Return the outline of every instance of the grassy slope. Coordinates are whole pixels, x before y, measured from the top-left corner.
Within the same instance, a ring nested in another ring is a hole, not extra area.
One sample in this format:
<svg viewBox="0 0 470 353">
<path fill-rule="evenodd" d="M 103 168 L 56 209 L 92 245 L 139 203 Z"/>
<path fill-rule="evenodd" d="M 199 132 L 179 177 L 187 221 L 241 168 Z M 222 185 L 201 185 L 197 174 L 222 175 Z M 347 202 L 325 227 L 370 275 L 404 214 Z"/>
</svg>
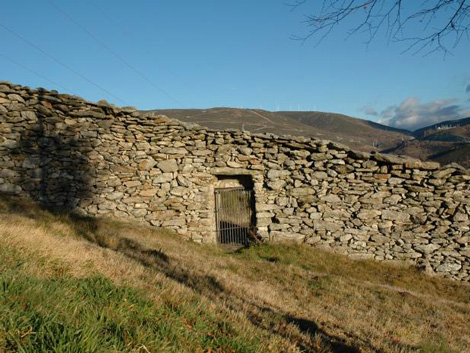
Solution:
<svg viewBox="0 0 470 353">
<path fill-rule="evenodd" d="M 53 215 L 29 204 L 0 198 L 0 351 L 111 352 L 121 351 L 132 352 L 370 352 L 469 352 L 470 286 L 435 278 L 429 278 L 413 269 L 386 265 L 368 261 L 356 261 L 299 245 L 265 245 L 230 253 L 219 248 L 188 243 L 169 233 L 134 224 L 107 220 L 78 219 Z"/>
</svg>

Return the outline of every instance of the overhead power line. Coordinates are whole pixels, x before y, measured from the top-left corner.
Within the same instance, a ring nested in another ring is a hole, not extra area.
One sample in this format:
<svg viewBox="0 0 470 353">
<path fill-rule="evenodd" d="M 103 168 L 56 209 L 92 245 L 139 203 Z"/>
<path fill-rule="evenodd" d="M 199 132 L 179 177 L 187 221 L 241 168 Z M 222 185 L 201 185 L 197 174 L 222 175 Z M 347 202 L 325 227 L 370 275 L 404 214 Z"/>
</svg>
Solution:
<svg viewBox="0 0 470 353">
<path fill-rule="evenodd" d="M 108 21 L 116 30 L 129 38 L 133 43 L 136 46 L 145 54 L 154 61 L 158 61 L 159 59 L 149 51 L 147 47 L 143 45 L 140 40 L 135 34 L 135 32 L 131 32 L 128 28 L 124 29 L 121 24 L 117 21 L 105 11 L 103 7 L 98 4 L 95 0 L 90 0 L 90 2 Z M 194 90 L 194 86 L 191 85 L 178 74 L 167 65 L 163 64 L 160 60 L 159 66 L 165 70 L 168 73 L 178 80 L 183 83 L 190 88 Z"/>
<path fill-rule="evenodd" d="M 65 91 L 69 93 L 72 93 L 72 91 L 68 89 L 67 88 L 51 79 L 50 79 L 43 75 L 20 63 L 13 59 L 1 53 L 0 52 L 0 57 L 1 57 L 22 68 L 41 78 L 55 86 L 60 88 Z"/>
<path fill-rule="evenodd" d="M 145 74 L 138 70 L 124 59 L 107 45 L 106 43 L 101 40 L 90 31 L 82 25 L 56 4 L 53 0 L 49 0 L 49 1 L 53 7 L 67 18 L 79 28 L 89 36 L 100 45 L 107 51 L 126 66 L 132 71 L 138 75 L 150 85 L 159 91 L 180 106 L 184 108 L 183 104 L 171 95 L 165 90 L 161 87 L 149 79 Z"/>
<path fill-rule="evenodd" d="M 51 55 L 35 44 L 19 34 L 0 22 L 0 27 L 1 27 L 32 47 L 55 62 L 68 70 L 94 86 L 103 92 L 124 104 L 129 105 L 124 100 L 118 97 L 99 85 L 82 74 L 78 72 L 58 59 Z"/>
</svg>

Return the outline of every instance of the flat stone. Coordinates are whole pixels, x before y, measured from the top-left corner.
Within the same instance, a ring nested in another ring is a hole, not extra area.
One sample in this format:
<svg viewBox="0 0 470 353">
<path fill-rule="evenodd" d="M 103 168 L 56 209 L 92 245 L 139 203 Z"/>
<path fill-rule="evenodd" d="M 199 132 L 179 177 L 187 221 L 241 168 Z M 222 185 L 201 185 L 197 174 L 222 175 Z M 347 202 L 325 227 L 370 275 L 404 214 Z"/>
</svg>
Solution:
<svg viewBox="0 0 470 353">
<path fill-rule="evenodd" d="M 240 153 L 247 156 L 252 154 L 253 151 L 254 150 L 248 147 L 243 147 L 239 149 Z"/>
<path fill-rule="evenodd" d="M 155 176 L 152 180 L 154 184 L 159 184 L 169 182 L 173 180 L 173 173 L 162 173 L 162 174 Z"/>
<path fill-rule="evenodd" d="M 364 220 L 368 220 L 376 218 L 381 215 L 381 211 L 370 209 L 372 210 L 363 209 L 357 214 L 357 218 Z"/>
<path fill-rule="evenodd" d="M 145 170 L 149 170 L 153 168 L 156 164 L 157 162 L 151 157 L 147 159 L 140 162 L 139 162 L 138 166 L 139 170 L 143 171 Z"/>
<path fill-rule="evenodd" d="M 362 253 L 351 253 L 353 254 L 348 254 L 348 257 L 355 260 L 372 260 L 376 257 L 375 256 L 374 254 Z"/>
<path fill-rule="evenodd" d="M 37 158 L 28 156 L 28 157 L 25 158 L 22 164 L 22 167 L 26 169 L 34 169 L 38 167 L 39 165 L 39 159 Z"/>
<path fill-rule="evenodd" d="M 274 180 L 276 181 L 271 181 L 267 183 L 268 187 L 269 187 L 274 190 L 278 190 L 282 189 L 286 185 L 286 181 L 282 180 Z"/>
<path fill-rule="evenodd" d="M 436 272 L 451 272 L 460 270 L 463 267 L 459 264 L 455 263 L 443 263 L 436 268 Z"/>
<path fill-rule="evenodd" d="M 184 155 L 188 153 L 188 151 L 184 148 L 179 148 L 167 147 L 162 149 L 162 153 L 169 154 L 173 154 Z"/>
<path fill-rule="evenodd" d="M 142 183 L 140 181 L 136 180 L 132 181 L 128 181 L 124 183 L 125 186 L 129 188 L 140 186 Z"/>
<path fill-rule="evenodd" d="M 320 230 L 324 230 L 328 231 L 335 232 L 343 228 L 344 227 L 344 223 L 340 222 L 334 222 L 318 220 L 319 221 L 315 221 L 314 225 L 315 229 Z"/>
<path fill-rule="evenodd" d="M 337 195 L 331 194 L 329 194 L 321 198 L 321 200 L 330 203 L 337 203 L 341 202 L 341 200 Z"/>
<path fill-rule="evenodd" d="M 113 192 L 111 193 L 107 195 L 106 194 L 106 199 L 111 200 L 115 200 L 123 198 L 124 194 L 121 192 Z"/>
<path fill-rule="evenodd" d="M 232 161 L 227 161 L 227 166 L 228 166 L 232 168 L 240 168 L 244 166 L 240 163 Z"/>
<path fill-rule="evenodd" d="M 157 163 L 157 167 L 166 173 L 170 172 L 174 172 L 178 171 L 178 165 L 176 161 L 177 160 L 172 159 L 171 160 L 167 160 L 161 161 Z"/>
<path fill-rule="evenodd" d="M 0 170 L 0 177 L 3 178 L 13 178 L 17 176 L 19 174 L 15 171 L 10 169 L 5 168 Z"/>
<path fill-rule="evenodd" d="M 12 101 L 16 101 L 18 102 L 25 103 L 25 101 L 20 95 L 16 94 L 8 94 L 8 98 Z"/>
<path fill-rule="evenodd" d="M 456 212 L 453 217 L 453 221 L 456 222 L 467 222 L 469 219 L 469 215 L 462 212 Z"/>
<path fill-rule="evenodd" d="M 4 139 L 3 142 L 0 138 L 0 146 L 3 147 L 10 149 L 14 149 L 14 148 L 18 147 L 18 142 L 14 140 L 8 139 Z"/>
<path fill-rule="evenodd" d="M 388 154 L 384 154 L 376 153 L 378 154 L 373 154 L 372 153 L 371 158 L 377 161 L 382 162 L 394 164 L 405 164 L 409 159 L 393 155 Z"/>
<path fill-rule="evenodd" d="M 158 191 L 158 189 L 145 189 L 140 192 L 139 195 L 143 197 L 152 197 L 156 195 Z"/>
<path fill-rule="evenodd" d="M 434 170 L 440 168 L 440 164 L 436 162 L 426 162 L 418 160 L 409 160 L 405 162 L 405 167 L 409 169 Z"/>
<path fill-rule="evenodd" d="M 309 159 L 313 161 L 319 161 L 328 160 L 329 158 L 327 154 L 325 153 L 312 153 L 311 155 L 310 153 Z"/>
<path fill-rule="evenodd" d="M 181 226 L 185 225 L 186 224 L 186 220 L 183 218 L 172 218 L 174 219 L 170 219 L 163 221 L 162 226 L 164 227 Z"/>
<path fill-rule="evenodd" d="M 444 179 L 448 177 L 457 170 L 454 168 L 448 168 L 444 169 L 435 171 L 432 175 L 435 179 Z"/>
<path fill-rule="evenodd" d="M 20 186 L 9 183 L 4 183 L 0 185 L 0 191 L 1 193 L 10 194 L 18 194 L 22 192 L 22 188 Z"/>
<path fill-rule="evenodd" d="M 316 191 L 311 188 L 306 187 L 303 187 L 299 188 L 292 188 L 294 189 L 290 190 L 290 194 L 295 197 L 311 195 L 315 193 L 315 192 Z"/>
<path fill-rule="evenodd" d="M 413 247 L 415 250 L 421 253 L 426 254 L 430 254 L 439 249 L 441 247 L 435 244 L 428 244 L 426 245 L 417 245 Z"/>
<path fill-rule="evenodd" d="M 268 171 L 267 176 L 269 179 L 273 180 L 281 178 L 284 178 L 290 175 L 291 174 L 290 171 L 282 170 L 278 170 L 272 169 Z"/>
<path fill-rule="evenodd" d="M 116 209 L 117 205 L 113 202 L 108 201 L 104 200 L 98 203 L 98 209 L 103 210 L 112 210 Z"/>
<path fill-rule="evenodd" d="M 138 218 L 145 217 L 147 215 L 148 211 L 147 209 L 132 209 L 130 212 L 133 216 Z"/>
<path fill-rule="evenodd" d="M 343 234 L 345 235 L 341 235 L 339 238 L 339 241 L 343 243 L 346 242 L 348 242 L 351 238 L 352 240 L 352 235 L 350 234 Z"/>
<path fill-rule="evenodd" d="M 257 215 L 257 219 L 262 218 L 270 218 L 274 217 L 274 213 L 270 212 L 257 212 L 256 217 Z"/>
<path fill-rule="evenodd" d="M 77 120 L 75 119 L 69 118 L 65 118 L 64 121 L 65 124 L 71 126 L 77 124 Z"/>
<path fill-rule="evenodd" d="M 337 142 L 335 142 L 332 141 L 328 143 L 328 148 L 335 150 L 348 152 L 349 151 L 352 149 L 348 146 Z"/>
<path fill-rule="evenodd" d="M 174 187 L 170 190 L 170 194 L 175 196 L 179 196 L 180 197 L 189 193 L 190 191 L 188 188 L 180 186 L 176 186 L 178 187 Z"/>
<path fill-rule="evenodd" d="M 464 236 L 462 237 L 461 237 L 457 239 L 456 238 L 457 243 L 461 244 L 465 244 L 470 243 L 470 236 Z"/>
<path fill-rule="evenodd" d="M 392 177 L 388 179 L 387 182 L 390 185 L 398 185 L 402 184 L 405 180 L 401 178 Z"/>
<path fill-rule="evenodd" d="M 265 204 L 257 203 L 256 202 L 255 207 L 258 212 L 263 212 L 275 210 L 279 209 L 279 206 L 275 204 Z"/>
<path fill-rule="evenodd" d="M 363 160 L 365 161 L 370 159 L 371 155 L 370 153 L 366 152 L 359 151 L 355 151 L 351 150 L 348 154 L 352 157 L 356 159 Z"/>
<path fill-rule="evenodd" d="M 314 179 L 318 179 L 321 180 L 326 179 L 328 178 L 328 174 L 325 172 L 314 172 L 312 176 Z"/>
<path fill-rule="evenodd" d="M 27 120 L 33 121 L 37 121 L 37 117 L 35 113 L 32 111 L 22 111 L 20 116 Z"/>
<path fill-rule="evenodd" d="M 382 219 L 387 220 L 397 221 L 402 222 L 408 222 L 410 219 L 410 215 L 406 213 L 397 211 L 387 210 L 383 210 L 381 215 Z"/>
<path fill-rule="evenodd" d="M 381 244 L 389 243 L 392 240 L 389 237 L 383 236 L 379 234 L 375 234 L 370 237 L 370 240 L 376 243 Z"/>
</svg>

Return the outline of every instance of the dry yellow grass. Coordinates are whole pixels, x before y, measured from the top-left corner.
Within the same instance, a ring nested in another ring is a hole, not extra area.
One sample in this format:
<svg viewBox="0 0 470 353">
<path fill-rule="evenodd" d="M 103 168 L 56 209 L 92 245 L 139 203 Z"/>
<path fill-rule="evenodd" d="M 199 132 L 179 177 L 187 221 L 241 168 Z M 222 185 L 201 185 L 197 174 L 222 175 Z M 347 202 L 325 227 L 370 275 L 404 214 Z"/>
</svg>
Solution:
<svg viewBox="0 0 470 353">
<path fill-rule="evenodd" d="M 316 250 L 300 245 L 265 245 L 235 252 L 228 252 L 220 248 L 189 243 L 168 232 L 136 224 L 106 220 L 80 219 L 55 215 L 26 203 L 3 199 L 0 203 L 0 246 L 14 249 L 30 259 L 24 270 L 35 276 L 51 276 L 62 272 L 81 278 L 97 273 L 112 279 L 115 283 L 145 290 L 156 305 L 179 299 L 206 303 L 221 319 L 230 321 L 243 332 L 264 336 L 267 341 L 265 351 L 309 352 L 470 352 L 470 286 L 442 279 L 428 277 L 411 268 L 399 267 L 368 261 L 353 261 L 345 257 Z"/>
</svg>

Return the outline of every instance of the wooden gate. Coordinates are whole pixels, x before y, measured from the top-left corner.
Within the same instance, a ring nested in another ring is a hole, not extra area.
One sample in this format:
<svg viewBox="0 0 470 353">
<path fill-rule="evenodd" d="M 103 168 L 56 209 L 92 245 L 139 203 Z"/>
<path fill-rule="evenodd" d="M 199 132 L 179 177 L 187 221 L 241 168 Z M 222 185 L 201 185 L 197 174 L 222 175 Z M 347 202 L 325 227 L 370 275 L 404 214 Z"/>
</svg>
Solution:
<svg viewBox="0 0 470 353">
<path fill-rule="evenodd" d="M 254 202 L 253 199 L 252 190 L 238 188 L 233 188 L 215 189 L 216 222 L 218 242 L 221 244 L 248 245 L 250 241 L 254 239 L 254 224 L 253 220 L 254 216 L 253 207 Z"/>
</svg>

